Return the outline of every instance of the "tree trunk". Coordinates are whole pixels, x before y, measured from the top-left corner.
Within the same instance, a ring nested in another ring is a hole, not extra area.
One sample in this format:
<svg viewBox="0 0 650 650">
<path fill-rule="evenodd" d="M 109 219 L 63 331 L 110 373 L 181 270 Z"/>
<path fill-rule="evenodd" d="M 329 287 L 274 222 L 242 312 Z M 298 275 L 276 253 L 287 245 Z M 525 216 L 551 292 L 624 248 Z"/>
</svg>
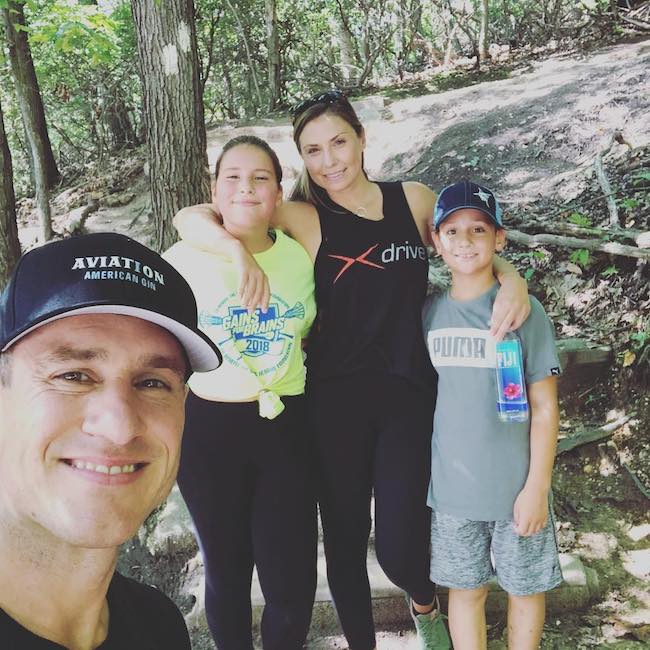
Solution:
<svg viewBox="0 0 650 650">
<path fill-rule="evenodd" d="M 200 91 L 199 69 L 193 4 L 192 0 L 132 0 L 132 9 L 136 30 L 143 88 L 153 217 L 155 225 L 155 246 L 160 250 L 167 248 L 177 239 L 171 223 L 172 217 L 182 207 L 210 200 L 206 147 L 206 137 L 202 99 Z"/>
<path fill-rule="evenodd" d="M 489 59 L 488 44 L 489 4 L 488 0 L 481 0 L 481 13 L 480 22 L 479 45 L 478 43 L 479 51 L 479 57 L 480 61 L 486 61 Z"/>
<path fill-rule="evenodd" d="M 2 109 L 0 105 L 0 171 L 2 182 L 0 189 L 0 290 L 4 287 L 21 253 L 17 231 L 15 205 L 15 198 L 13 184 L 12 161 L 4 127 Z"/>
<path fill-rule="evenodd" d="M 333 30 L 335 38 L 339 46 L 341 61 L 341 71 L 342 77 L 345 82 L 355 82 L 360 67 L 358 61 L 352 35 L 343 13 L 342 9 L 339 4 L 339 10 L 333 18 Z"/>
<path fill-rule="evenodd" d="M 257 97 L 257 109 L 259 110 L 262 106 L 263 102 L 260 88 L 251 51 L 248 35 L 244 25 L 240 18 L 240 12 L 233 4 L 231 0 L 225 0 L 226 3 L 234 17 L 237 23 L 244 46 L 245 52 L 250 74 L 249 81 L 252 81 Z M 135 2 L 137 0 L 131 0 Z"/>
<path fill-rule="evenodd" d="M 121 86 L 110 79 L 108 84 L 100 83 L 97 88 L 97 93 L 100 110 L 100 118 L 107 132 L 109 147 L 112 151 L 134 146 L 136 139 L 128 109 L 121 95 Z"/>
<path fill-rule="evenodd" d="M 409 56 L 414 50 L 415 40 L 420 30 L 422 13 L 422 7 L 420 3 L 408 2 L 405 0 L 400 0 L 398 7 L 398 20 L 399 24 L 397 41 L 396 43 L 399 54 L 397 58 L 397 66 L 400 79 L 403 79 L 406 64 Z"/>
<path fill-rule="evenodd" d="M 269 99 L 268 106 L 269 110 L 274 110 L 277 106 L 280 99 L 281 85 L 281 72 L 279 38 L 277 26 L 277 15 L 276 0 L 265 0 L 266 29 L 267 35 L 268 65 L 268 77 Z"/>
<path fill-rule="evenodd" d="M 26 23 L 24 13 L 24 3 L 10 0 L 7 8 L 2 10 L 4 21 L 11 70 L 15 85 L 19 108 L 29 140 L 33 168 L 41 167 L 45 176 L 45 188 L 50 189 L 58 183 L 60 176 L 53 153 L 48 133 L 44 109 L 36 76 L 27 35 Z M 40 161 L 38 166 L 35 161 L 37 157 Z"/>
<path fill-rule="evenodd" d="M 232 80 L 230 74 L 229 66 L 225 57 L 221 57 L 221 66 L 226 86 L 227 98 L 224 107 L 229 118 L 234 119 L 237 117 L 237 113 L 235 109 L 234 94 Z"/>
</svg>

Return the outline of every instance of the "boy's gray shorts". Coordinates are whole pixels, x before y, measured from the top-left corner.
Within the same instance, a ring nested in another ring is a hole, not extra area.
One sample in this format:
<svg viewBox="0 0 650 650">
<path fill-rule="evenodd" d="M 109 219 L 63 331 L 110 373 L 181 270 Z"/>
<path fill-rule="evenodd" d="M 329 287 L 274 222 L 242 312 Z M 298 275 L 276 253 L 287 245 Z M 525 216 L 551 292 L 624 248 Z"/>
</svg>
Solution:
<svg viewBox="0 0 650 650">
<path fill-rule="evenodd" d="M 513 520 L 479 521 L 457 518 L 443 513 L 432 511 L 431 580 L 440 585 L 455 589 L 476 589 L 486 584 L 495 574 L 498 583 L 507 593 L 517 596 L 530 595 L 547 591 L 559 585 L 562 581 L 555 535 L 555 524 L 550 510 L 546 526 L 536 534 L 526 537 L 516 534 Z"/>
</svg>

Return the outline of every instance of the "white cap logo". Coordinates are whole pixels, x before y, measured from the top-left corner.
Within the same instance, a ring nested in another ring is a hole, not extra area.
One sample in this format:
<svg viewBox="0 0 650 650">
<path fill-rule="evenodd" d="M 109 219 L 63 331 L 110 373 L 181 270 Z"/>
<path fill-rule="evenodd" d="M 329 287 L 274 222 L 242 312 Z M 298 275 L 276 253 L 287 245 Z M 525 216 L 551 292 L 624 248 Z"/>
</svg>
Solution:
<svg viewBox="0 0 650 650">
<path fill-rule="evenodd" d="M 480 197 L 478 198 L 484 202 L 489 209 L 489 201 L 490 195 L 486 192 L 479 188 L 479 189 L 474 195 Z"/>
</svg>

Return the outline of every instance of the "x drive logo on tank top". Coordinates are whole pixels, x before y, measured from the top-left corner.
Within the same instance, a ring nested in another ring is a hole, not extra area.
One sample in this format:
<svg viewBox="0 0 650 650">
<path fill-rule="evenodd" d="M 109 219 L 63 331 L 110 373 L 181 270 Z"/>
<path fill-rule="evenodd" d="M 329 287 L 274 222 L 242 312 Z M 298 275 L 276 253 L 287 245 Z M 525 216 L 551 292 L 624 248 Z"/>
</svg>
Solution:
<svg viewBox="0 0 650 650">
<path fill-rule="evenodd" d="M 382 270 L 386 268 L 385 264 L 390 264 L 395 262 L 413 260 L 427 260 L 426 249 L 421 245 L 412 245 L 407 241 L 403 244 L 399 244 L 391 243 L 378 254 L 381 261 L 384 265 L 366 259 L 379 246 L 379 242 L 373 245 L 358 256 L 354 257 L 329 253 L 328 257 L 345 262 L 342 267 L 334 279 L 333 284 L 354 265 L 357 264 Z"/>
</svg>

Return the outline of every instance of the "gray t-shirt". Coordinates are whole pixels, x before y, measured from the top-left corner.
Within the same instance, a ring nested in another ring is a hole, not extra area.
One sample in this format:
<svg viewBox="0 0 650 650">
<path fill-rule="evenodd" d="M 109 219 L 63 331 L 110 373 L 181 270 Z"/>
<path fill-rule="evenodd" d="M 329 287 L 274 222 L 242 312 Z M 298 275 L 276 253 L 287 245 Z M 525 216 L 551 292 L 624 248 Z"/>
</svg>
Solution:
<svg viewBox="0 0 650 650">
<path fill-rule="evenodd" d="M 428 505 L 435 510 L 457 517 L 481 521 L 512 519 L 514 501 L 526 481 L 529 467 L 529 423 L 503 423 L 498 419 L 496 401 L 495 341 L 489 334 L 488 324 L 498 287 L 496 283 L 489 291 L 475 299 L 467 301 L 455 301 L 447 293 L 428 297 L 423 309 L 423 329 L 430 357 L 439 377 L 432 443 L 432 463 Z M 540 302 L 531 296 L 531 314 L 522 326 L 512 334 L 521 340 L 526 385 L 560 373 L 552 326 Z"/>
</svg>

